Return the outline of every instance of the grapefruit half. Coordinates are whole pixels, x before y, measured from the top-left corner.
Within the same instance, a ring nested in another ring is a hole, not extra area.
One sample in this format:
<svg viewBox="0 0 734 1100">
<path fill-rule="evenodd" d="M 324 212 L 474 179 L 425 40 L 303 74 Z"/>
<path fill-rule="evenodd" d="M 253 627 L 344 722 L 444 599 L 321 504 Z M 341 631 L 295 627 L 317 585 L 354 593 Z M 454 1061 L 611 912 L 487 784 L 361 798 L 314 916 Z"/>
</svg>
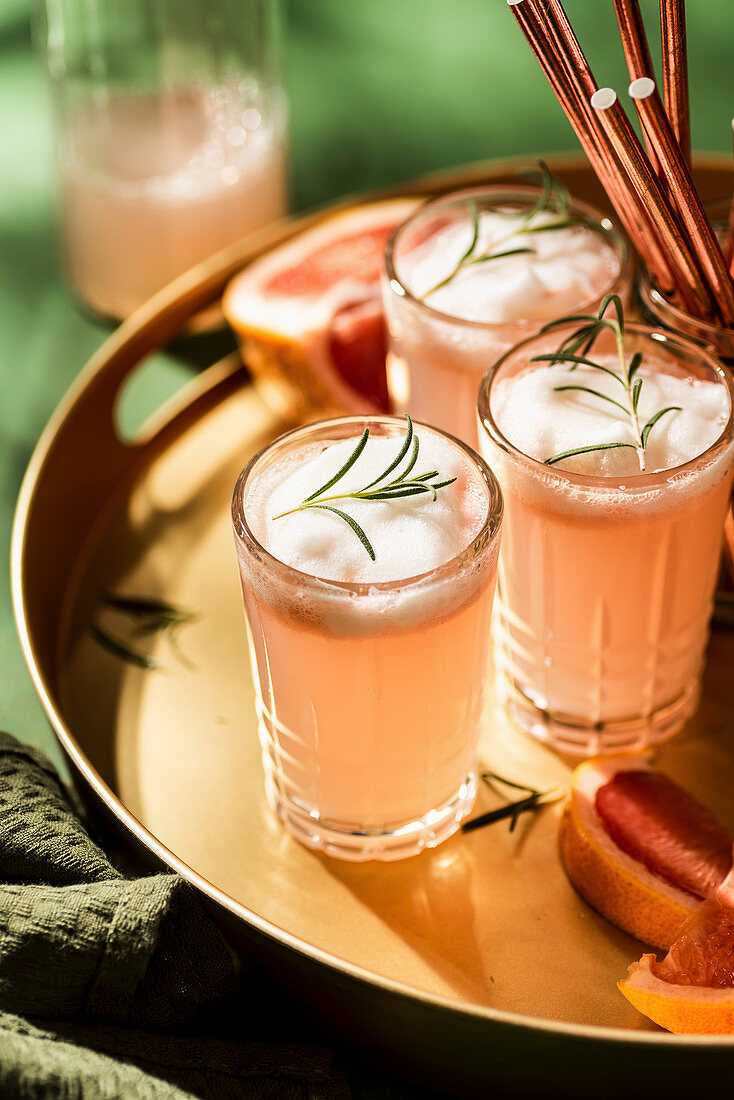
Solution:
<svg viewBox="0 0 734 1100">
<path fill-rule="evenodd" d="M 677 1034 L 734 1034 L 734 870 L 712 896 L 701 904 L 685 923 L 664 959 L 658 963 L 654 954 L 646 954 L 629 968 L 628 977 L 617 984 L 620 991 L 640 1012 L 664 1028 Z"/>
<path fill-rule="evenodd" d="M 574 887 L 593 908 L 612 923 L 646 943 L 668 949 L 682 925 L 704 898 L 713 895 L 728 873 L 732 863 L 732 838 L 710 811 L 668 777 L 650 766 L 649 758 L 637 753 L 595 759 L 578 766 L 572 776 L 570 794 L 560 822 L 559 843 L 564 867 Z"/>
<path fill-rule="evenodd" d="M 421 200 L 414 198 L 400 198 L 348 208 L 331 216 L 258 259 L 231 281 L 223 297 L 223 312 L 240 340 L 244 358 L 267 401 L 283 414 L 305 411 L 367 413 L 389 409 L 385 368 L 386 340 L 380 285 L 386 243 L 393 229 L 410 215 Z"/>
</svg>

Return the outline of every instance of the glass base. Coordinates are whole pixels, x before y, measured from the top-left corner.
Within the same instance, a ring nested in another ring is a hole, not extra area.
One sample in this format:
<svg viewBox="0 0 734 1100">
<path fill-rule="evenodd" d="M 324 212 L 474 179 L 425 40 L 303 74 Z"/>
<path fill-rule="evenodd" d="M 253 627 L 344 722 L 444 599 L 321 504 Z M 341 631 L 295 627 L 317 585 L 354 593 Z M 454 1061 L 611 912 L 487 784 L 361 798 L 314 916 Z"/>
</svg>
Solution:
<svg viewBox="0 0 734 1100">
<path fill-rule="evenodd" d="M 266 774 L 266 791 L 269 803 L 288 831 L 303 845 L 332 857 L 357 862 L 372 860 L 392 861 L 416 855 L 425 849 L 435 847 L 454 833 L 471 811 L 475 798 L 477 786 L 476 772 L 472 771 L 467 775 L 454 796 L 441 806 L 429 812 L 417 820 L 390 825 L 383 828 L 363 828 L 322 818 L 317 810 L 309 810 L 283 795 L 270 774 Z"/>
<path fill-rule="evenodd" d="M 699 679 L 692 679 L 674 700 L 646 715 L 606 721 L 587 721 L 582 718 L 547 709 L 540 700 L 533 699 L 530 693 L 500 673 L 497 679 L 498 696 L 512 720 L 520 729 L 565 755 L 584 758 L 627 751 L 641 750 L 663 742 L 676 734 L 696 708 L 700 693 Z"/>
</svg>

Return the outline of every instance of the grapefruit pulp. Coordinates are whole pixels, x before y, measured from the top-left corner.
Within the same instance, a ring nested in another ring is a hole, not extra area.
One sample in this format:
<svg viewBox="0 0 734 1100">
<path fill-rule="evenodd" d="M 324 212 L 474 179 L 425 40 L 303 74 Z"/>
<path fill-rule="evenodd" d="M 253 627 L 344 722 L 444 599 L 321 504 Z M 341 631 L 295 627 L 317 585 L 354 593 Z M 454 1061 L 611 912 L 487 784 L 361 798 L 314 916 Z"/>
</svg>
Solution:
<svg viewBox="0 0 734 1100">
<path fill-rule="evenodd" d="M 600 758 L 580 765 L 573 774 L 569 798 L 560 823 L 559 844 L 564 866 L 574 887 L 591 906 L 618 927 L 646 943 L 668 949 L 681 926 L 703 900 L 716 892 L 732 865 L 732 837 L 706 808 L 662 772 L 653 769 L 644 755 L 626 754 L 615 757 Z"/>
<path fill-rule="evenodd" d="M 401 198 L 349 208 L 331 216 L 258 259 L 231 281 L 223 298 L 224 313 L 240 340 L 244 357 L 266 400 L 280 412 L 339 412 L 366 413 L 389 410 L 385 368 L 386 336 L 380 285 L 386 243 L 394 228 L 414 211 L 419 199 Z"/>
</svg>

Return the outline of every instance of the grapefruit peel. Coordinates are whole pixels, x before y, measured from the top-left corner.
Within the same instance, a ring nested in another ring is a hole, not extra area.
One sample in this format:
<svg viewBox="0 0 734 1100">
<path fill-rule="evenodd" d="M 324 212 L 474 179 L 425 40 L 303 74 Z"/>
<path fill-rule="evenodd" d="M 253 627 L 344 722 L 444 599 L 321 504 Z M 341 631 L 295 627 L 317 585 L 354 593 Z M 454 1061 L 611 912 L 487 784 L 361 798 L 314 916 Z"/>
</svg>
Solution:
<svg viewBox="0 0 734 1100">
<path fill-rule="evenodd" d="M 676 1034 L 734 1034 L 734 989 L 718 989 L 669 983 L 655 976 L 652 969 L 656 960 L 654 954 L 643 954 L 639 961 L 630 965 L 628 977 L 617 983 L 620 991 L 638 1011 L 663 1028 Z"/>
<path fill-rule="evenodd" d="M 734 873 L 733 869 L 713 897 L 702 902 L 680 931 L 667 956 L 659 963 L 651 952 L 630 965 L 627 977 L 617 983 L 620 991 L 637 1010 L 663 1028 L 676 1034 L 721 1035 L 734 1035 Z M 693 977 L 704 979 L 712 984 L 691 984 Z M 712 977 L 712 967 L 717 971 L 716 978 Z M 713 984 L 717 980 L 729 984 Z"/>
</svg>

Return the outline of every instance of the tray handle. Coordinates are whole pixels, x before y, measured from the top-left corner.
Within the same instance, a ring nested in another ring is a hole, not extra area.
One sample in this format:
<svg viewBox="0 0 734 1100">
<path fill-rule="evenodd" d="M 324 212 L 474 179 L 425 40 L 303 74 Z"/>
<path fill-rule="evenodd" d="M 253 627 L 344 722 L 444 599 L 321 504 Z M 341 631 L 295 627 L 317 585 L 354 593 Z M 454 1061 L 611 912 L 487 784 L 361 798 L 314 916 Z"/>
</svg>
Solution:
<svg viewBox="0 0 734 1100">
<path fill-rule="evenodd" d="M 286 219 L 238 242 L 182 275 L 138 310 L 110 336 L 77 377 L 49 421 L 33 453 L 20 490 L 13 529 L 11 561 L 13 599 L 19 633 L 41 698 L 50 713 L 47 691 L 37 667 L 56 668 L 54 633 L 43 626 L 58 617 L 57 596 L 67 587 L 69 574 L 77 567 L 78 547 L 92 535 L 100 500 L 106 499 L 107 489 L 132 475 L 134 469 L 150 460 L 191 423 L 241 384 L 239 357 L 232 355 L 208 368 L 146 423 L 143 437 L 127 441 L 120 438 L 115 422 L 115 403 L 126 380 L 150 353 L 162 349 L 179 336 L 191 318 L 217 301 L 228 281 L 247 263 L 289 237 L 309 219 Z"/>
</svg>

